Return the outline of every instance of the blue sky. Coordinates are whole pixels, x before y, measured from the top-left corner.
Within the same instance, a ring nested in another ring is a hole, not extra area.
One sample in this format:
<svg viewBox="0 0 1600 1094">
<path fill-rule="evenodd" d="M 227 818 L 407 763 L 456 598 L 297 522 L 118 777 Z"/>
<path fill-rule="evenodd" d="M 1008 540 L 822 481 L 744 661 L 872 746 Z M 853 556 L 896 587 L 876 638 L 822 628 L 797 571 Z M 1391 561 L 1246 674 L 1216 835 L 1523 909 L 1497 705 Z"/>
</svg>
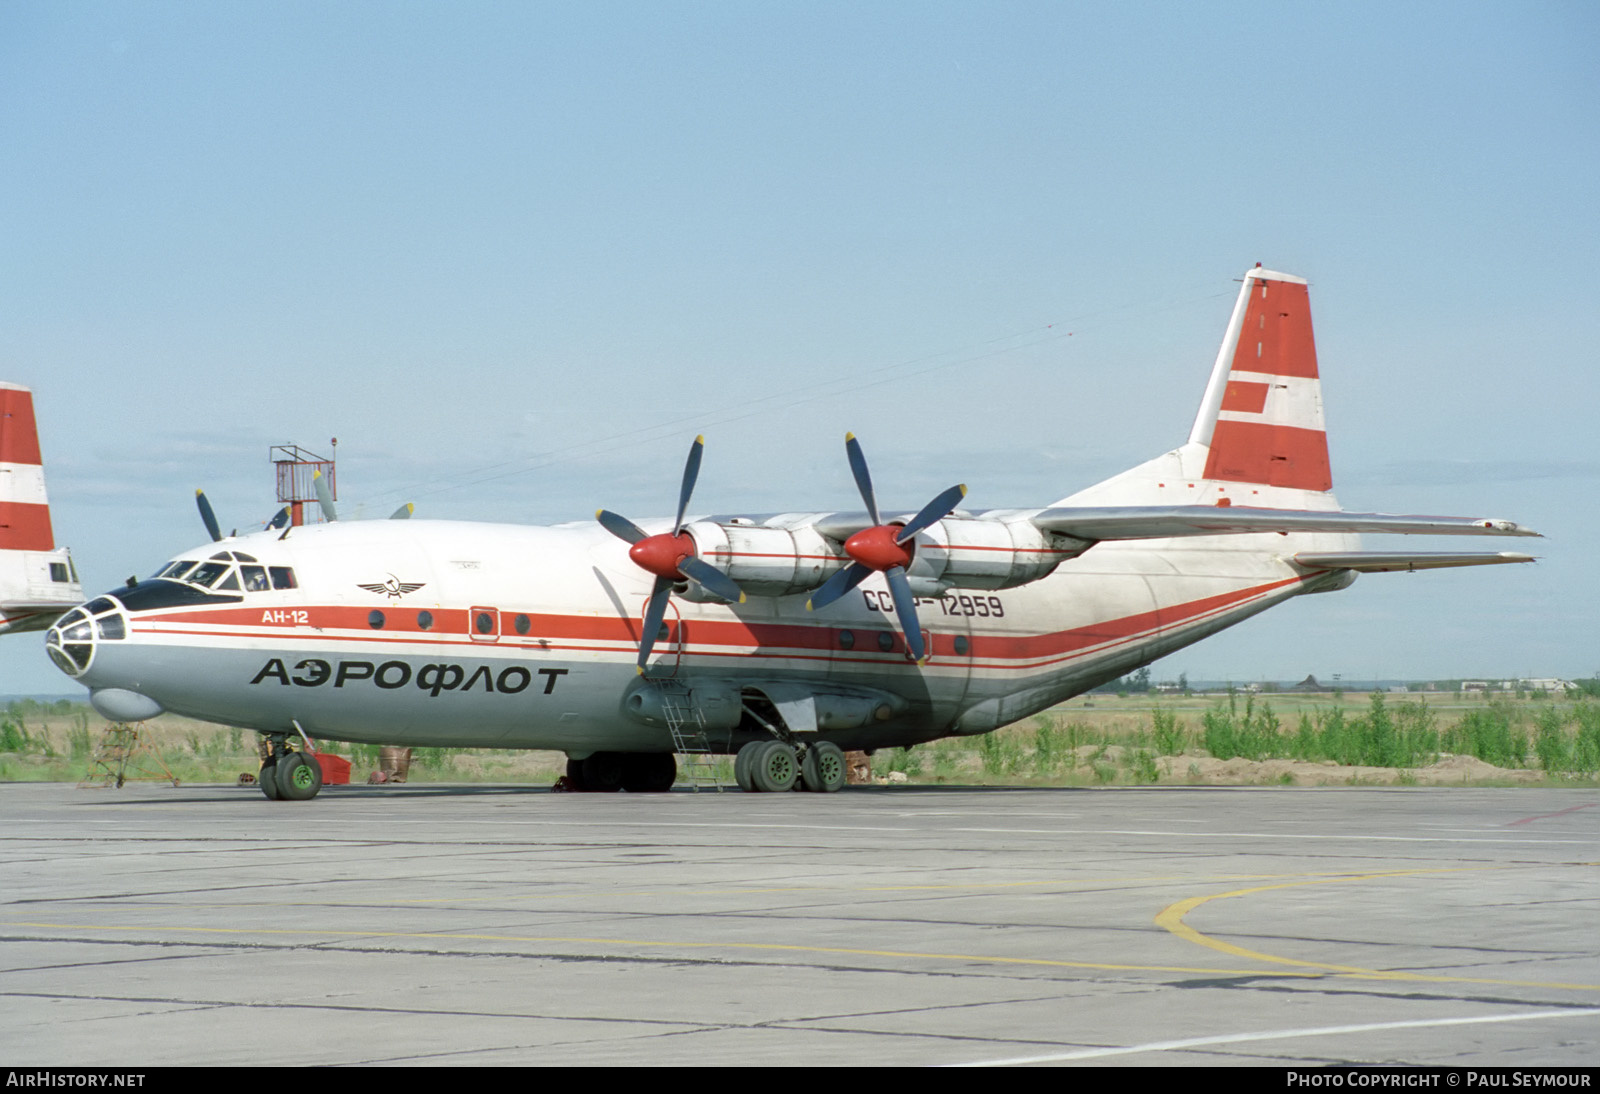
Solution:
<svg viewBox="0 0 1600 1094">
<path fill-rule="evenodd" d="M 1363 579 L 1347 593 L 1297 602 L 1162 662 L 1156 675 L 1238 678 L 1596 673 L 1596 428 L 1600 10 L 1586 4 L 911 4 L 11 3 L 0 11 L 0 378 L 35 387 L 56 527 L 94 592 L 203 539 L 192 490 L 204 485 L 226 526 L 262 521 L 275 509 L 268 446 L 291 441 L 319 451 L 338 436 L 342 507 L 380 515 L 411 499 L 425 516 L 541 522 L 669 511 L 688 440 L 704 431 L 709 445 L 697 501 L 709 510 L 854 507 L 842 434 L 861 436 L 885 503 L 913 506 L 955 480 L 970 484 L 972 507 L 1043 504 L 1183 441 L 1242 271 L 1255 262 L 1310 278 L 1337 494 L 1348 509 L 1508 516 L 1547 532 L 1538 567 Z M 32 635 L 0 641 L 0 693 L 70 691 Z"/>
</svg>

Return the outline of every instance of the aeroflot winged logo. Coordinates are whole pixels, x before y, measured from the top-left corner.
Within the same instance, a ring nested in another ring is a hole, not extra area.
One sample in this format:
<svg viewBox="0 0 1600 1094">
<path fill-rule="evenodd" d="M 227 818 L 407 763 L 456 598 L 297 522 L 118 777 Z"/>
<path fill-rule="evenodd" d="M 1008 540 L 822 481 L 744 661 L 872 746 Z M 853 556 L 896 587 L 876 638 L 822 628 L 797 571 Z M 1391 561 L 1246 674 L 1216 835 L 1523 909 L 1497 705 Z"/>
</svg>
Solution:
<svg viewBox="0 0 1600 1094">
<path fill-rule="evenodd" d="M 389 574 L 383 583 L 357 583 L 360 588 L 376 594 L 386 594 L 391 598 L 397 599 L 405 595 L 416 591 L 424 587 L 426 583 L 417 583 L 401 582 L 394 574 Z"/>
</svg>

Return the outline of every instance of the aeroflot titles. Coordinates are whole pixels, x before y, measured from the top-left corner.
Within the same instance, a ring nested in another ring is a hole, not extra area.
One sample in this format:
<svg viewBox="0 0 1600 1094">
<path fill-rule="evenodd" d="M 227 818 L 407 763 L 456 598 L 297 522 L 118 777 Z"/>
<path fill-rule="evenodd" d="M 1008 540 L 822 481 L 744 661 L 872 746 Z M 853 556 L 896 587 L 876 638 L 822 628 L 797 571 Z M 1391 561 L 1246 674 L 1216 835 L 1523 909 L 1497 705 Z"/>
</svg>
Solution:
<svg viewBox="0 0 1600 1094">
<path fill-rule="evenodd" d="M 250 682 L 255 685 L 271 679 L 285 686 L 318 687 L 332 681 L 332 687 L 343 688 L 347 683 L 370 681 L 378 687 L 389 690 L 404 688 L 413 681 L 413 669 L 406 663 L 397 659 L 380 663 L 340 660 L 336 666 L 322 659 L 304 659 L 295 664 L 292 676 L 281 659 L 274 658 L 269 660 Z M 484 691 L 515 694 L 526 690 L 533 681 L 533 674 L 525 667 L 514 665 L 501 669 L 496 676 L 488 666 L 480 666 L 468 677 L 466 668 L 458 664 L 440 663 L 424 665 L 415 672 L 415 686 L 435 698 L 443 691 L 470 691 L 481 683 Z M 537 674 L 546 677 L 542 694 L 551 694 L 559 677 L 569 673 L 566 668 L 538 668 Z"/>
</svg>

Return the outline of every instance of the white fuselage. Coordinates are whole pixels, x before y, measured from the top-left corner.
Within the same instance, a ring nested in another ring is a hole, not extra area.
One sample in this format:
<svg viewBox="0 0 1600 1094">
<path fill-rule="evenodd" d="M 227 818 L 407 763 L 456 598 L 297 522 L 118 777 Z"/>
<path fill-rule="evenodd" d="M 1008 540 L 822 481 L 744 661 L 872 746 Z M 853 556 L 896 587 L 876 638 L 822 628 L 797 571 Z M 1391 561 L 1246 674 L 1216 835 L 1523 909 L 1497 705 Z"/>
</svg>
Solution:
<svg viewBox="0 0 1600 1094">
<path fill-rule="evenodd" d="M 753 598 L 739 606 L 674 597 L 644 681 L 636 671 L 640 621 L 651 578 L 629 561 L 625 545 L 594 524 L 535 527 L 433 521 L 374 521 L 323 525 L 223 539 L 179 557 L 201 559 L 232 551 L 294 573 L 295 588 L 227 593 L 231 600 L 122 611 L 116 590 L 94 615 L 125 618 L 121 639 L 97 624 L 79 680 L 95 692 L 133 692 L 174 713 L 276 733 L 297 725 L 313 737 L 361 742 L 557 749 L 579 757 L 597 751 L 670 751 L 666 730 L 627 711 L 629 695 L 652 680 L 671 679 L 691 688 L 763 686 L 888 693 L 901 699 L 892 716 L 815 732 L 845 747 L 884 747 L 994 729 L 1080 693 L 1300 593 L 1349 583 L 1350 574 L 1310 573 L 1284 560 L 1298 550 L 1348 549 L 1356 539 L 1348 535 L 1248 535 L 1101 543 L 1036 582 L 997 591 L 956 590 L 917 601 L 931 656 L 920 667 L 908 657 L 880 574 L 825 610 L 807 612 L 804 595 Z M 936 524 L 921 535 L 936 544 L 942 528 Z M 725 746 L 735 748 L 741 739 L 730 725 Z M 153 578 L 139 590 L 179 584 Z"/>
</svg>

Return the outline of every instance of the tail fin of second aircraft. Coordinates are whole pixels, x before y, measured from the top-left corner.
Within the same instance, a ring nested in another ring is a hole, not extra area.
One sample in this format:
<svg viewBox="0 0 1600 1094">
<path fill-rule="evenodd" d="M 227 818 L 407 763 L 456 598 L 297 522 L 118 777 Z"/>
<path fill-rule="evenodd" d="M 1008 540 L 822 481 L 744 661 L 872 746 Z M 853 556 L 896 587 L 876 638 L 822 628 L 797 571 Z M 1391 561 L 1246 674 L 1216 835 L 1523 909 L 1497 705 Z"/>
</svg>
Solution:
<svg viewBox="0 0 1600 1094">
<path fill-rule="evenodd" d="M 68 550 L 55 547 L 45 486 L 41 455 L 31 393 L 26 387 L 0 382 L 0 632 L 43 629 L 61 613 L 84 598 Z"/>
<path fill-rule="evenodd" d="M 50 551 L 54 545 L 31 393 L 28 389 L 0 381 L 0 550 Z"/>
</svg>

